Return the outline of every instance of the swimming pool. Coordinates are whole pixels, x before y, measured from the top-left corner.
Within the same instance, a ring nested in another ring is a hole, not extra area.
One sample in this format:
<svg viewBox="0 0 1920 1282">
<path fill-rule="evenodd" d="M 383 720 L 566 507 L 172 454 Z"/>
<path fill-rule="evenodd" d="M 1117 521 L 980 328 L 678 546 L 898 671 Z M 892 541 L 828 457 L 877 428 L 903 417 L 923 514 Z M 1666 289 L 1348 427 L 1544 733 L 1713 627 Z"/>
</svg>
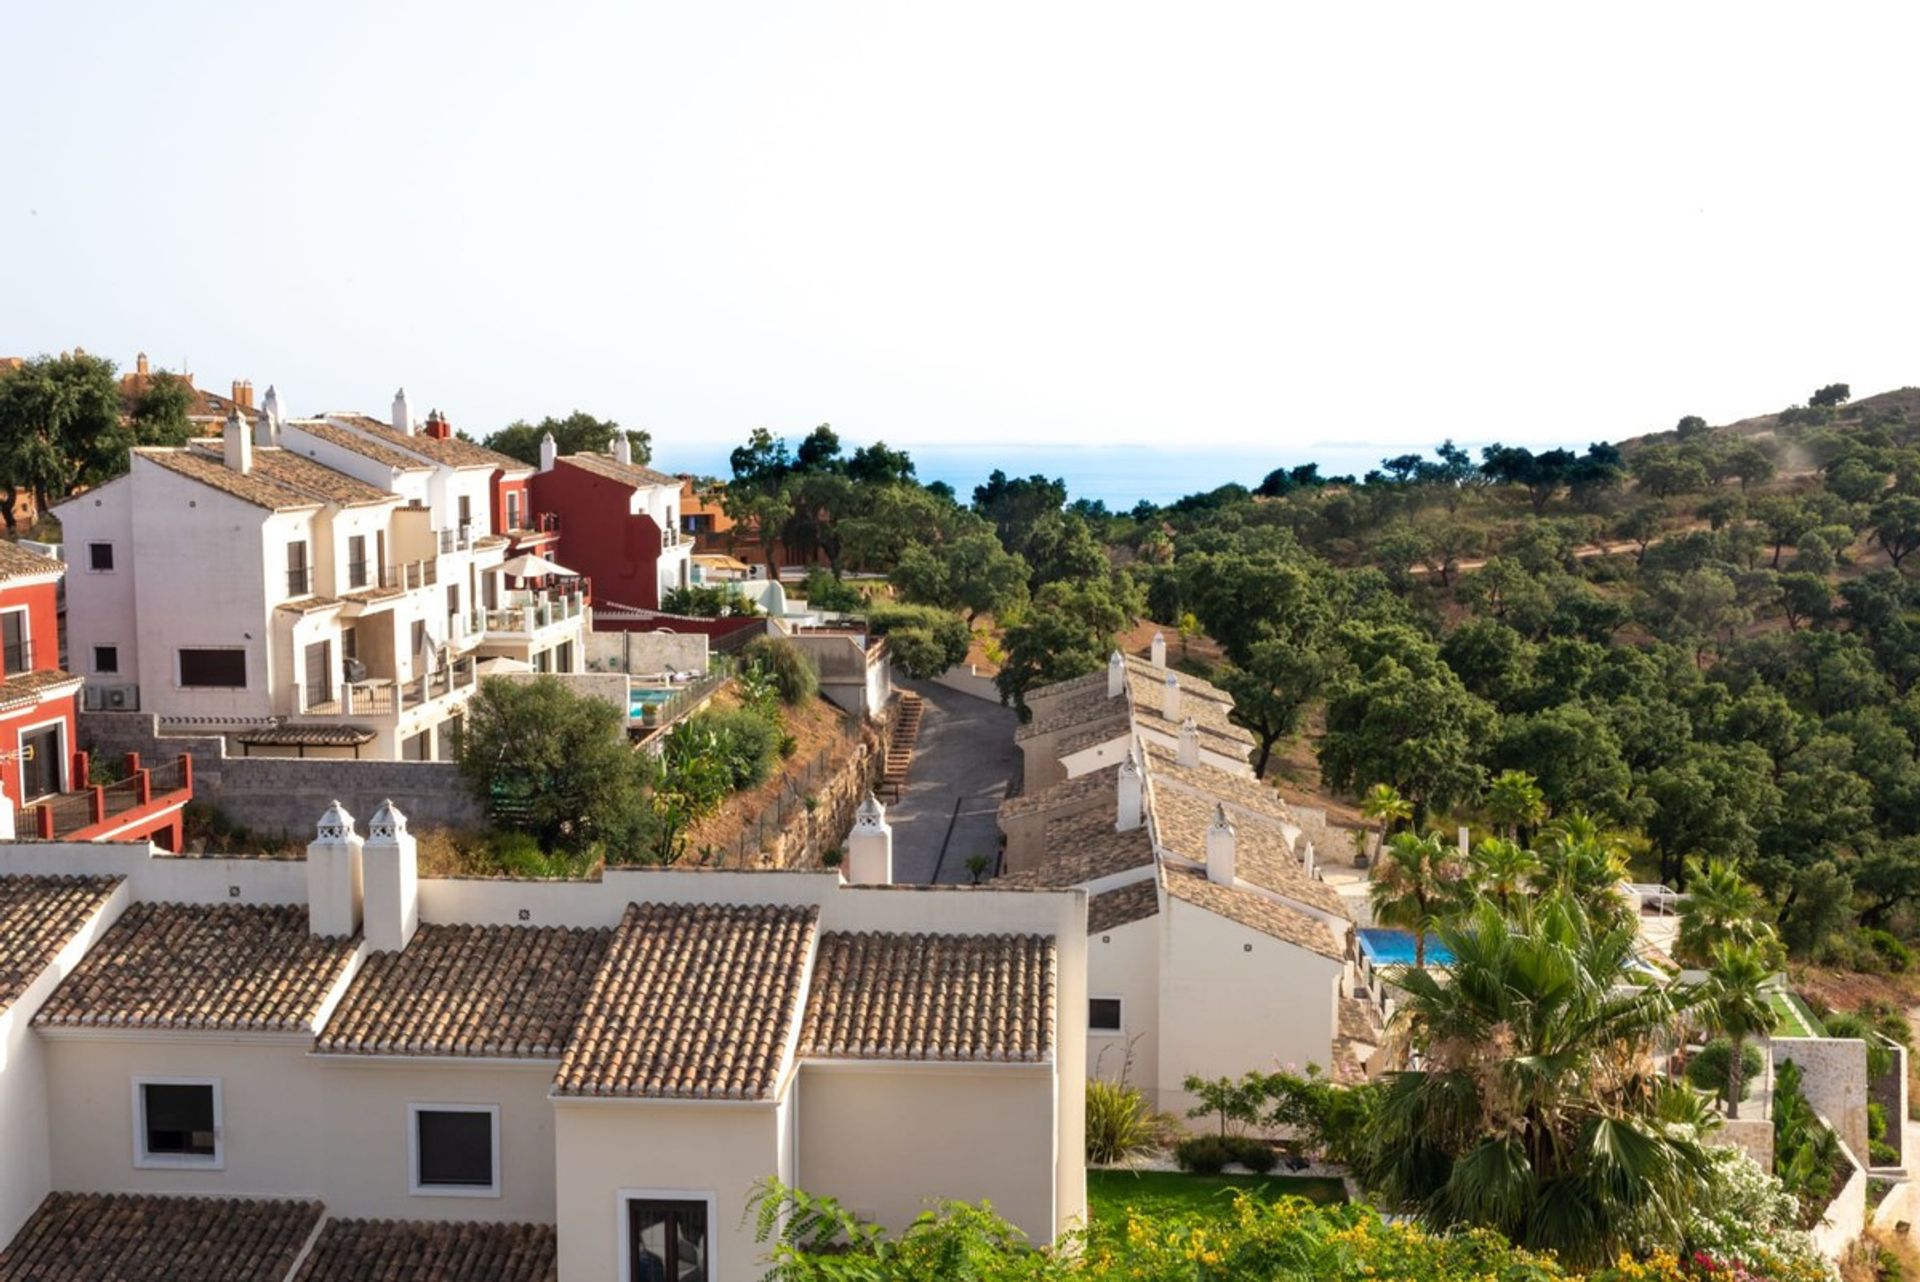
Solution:
<svg viewBox="0 0 1920 1282">
<path fill-rule="evenodd" d="M 649 706 L 657 707 L 671 700 L 677 692 L 669 689 L 652 689 L 636 688 L 630 690 L 630 718 L 642 718 Z"/>
<path fill-rule="evenodd" d="M 1361 949 L 1375 966 L 1413 965 L 1416 959 L 1414 935 L 1408 930 L 1390 928 L 1361 928 L 1356 931 Z M 1425 959 L 1430 965 L 1443 966 L 1453 962 L 1454 956 L 1446 946 L 1436 940 L 1428 939 Z"/>
</svg>

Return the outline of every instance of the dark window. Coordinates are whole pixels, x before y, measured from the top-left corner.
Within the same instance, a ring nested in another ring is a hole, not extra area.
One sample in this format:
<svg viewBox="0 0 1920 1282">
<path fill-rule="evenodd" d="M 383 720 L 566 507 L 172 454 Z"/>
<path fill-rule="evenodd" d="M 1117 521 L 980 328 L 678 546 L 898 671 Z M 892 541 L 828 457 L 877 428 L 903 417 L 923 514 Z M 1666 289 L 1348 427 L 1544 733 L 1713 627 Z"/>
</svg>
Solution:
<svg viewBox="0 0 1920 1282">
<path fill-rule="evenodd" d="M 287 544 L 287 592 L 289 596 L 301 596 L 311 592 L 311 582 L 308 564 L 308 546 L 305 541 Z"/>
<path fill-rule="evenodd" d="M 245 688 L 247 684 L 245 651 L 238 649 L 181 649 L 179 653 L 179 682 L 183 688 Z"/>
<path fill-rule="evenodd" d="M 143 1152 L 158 1157 L 216 1157 L 216 1121 L 213 1085 L 209 1084 L 178 1084 L 142 1083 Z"/>
<path fill-rule="evenodd" d="M 509 529 L 520 529 L 520 493 L 516 491 L 508 491 L 505 496 L 505 502 L 506 522 Z"/>
<path fill-rule="evenodd" d="M 119 673 L 117 646 L 107 645 L 94 646 L 94 672 L 101 674 L 115 674 Z"/>
<path fill-rule="evenodd" d="M 0 663 L 4 663 L 4 674 L 10 677 L 30 671 L 32 667 L 32 651 L 27 612 L 23 610 L 12 610 L 0 615 Z"/>
<path fill-rule="evenodd" d="M 705 1202 L 634 1200 L 628 1202 L 629 1230 L 629 1277 L 635 1282 L 710 1282 L 707 1211 Z"/>
<path fill-rule="evenodd" d="M 114 556 L 114 545 L 109 542 L 93 542 L 88 545 L 88 568 L 93 571 L 111 571 L 115 569 Z"/>
<path fill-rule="evenodd" d="M 467 526 L 471 524 L 471 497 L 463 495 L 458 497 L 458 523 L 462 526 Z"/>
<path fill-rule="evenodd" d="M 1122 1002 L 1119 998 L 1095 997 L 1089 999 L 1088 1016 L 1089 1032 L 1119 1032 L 1122 1027 Z"/>
<path fill-rule="evenodd" d="M 411 652 L 417 661 L 427 645 L 426 621 L 417 620 L 412 623 L 411 634 Z"/>
<path fill-rule="evenodd" d="M 494 1116 L 490 1111 L 468 1110 L 431 1110 L 422 1108 L 415 1112 L 417 1155 L 416 1185 L 424 1187 L 491 1188 L 494 1183 Z"/>
<path fill-rule="evenodd" d="M 305 651 L 305 697 L 308 708 L 330 701 L 333 695 L 331 673 L 331 644 L 325 640 L 308 644 Z"/>
<path fill-rule="evenodd" d="M 362 588 L 368 585 L 368 565 L 366 557 L 366 539 L 364 535 L 349 536 L 348 557 L 348 578 L 350 588 Z"/>
<path fill-rule="evenodd" d="M 424 730 L 403 740 L 401 746 L 403 760 L 412 761 L 431 761 L 431 731 Z"/>
</svg>

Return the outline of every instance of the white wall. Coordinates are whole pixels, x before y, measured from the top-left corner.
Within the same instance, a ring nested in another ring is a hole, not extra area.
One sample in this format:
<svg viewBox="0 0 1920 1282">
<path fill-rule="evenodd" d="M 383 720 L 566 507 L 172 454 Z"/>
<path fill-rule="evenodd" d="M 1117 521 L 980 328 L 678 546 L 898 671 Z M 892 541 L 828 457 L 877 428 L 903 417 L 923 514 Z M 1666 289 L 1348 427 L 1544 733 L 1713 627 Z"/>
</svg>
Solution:
<svg viewBox="0 0 1920 1282">
<path fill-rule="evenodd" d="M 1163 1106 L 1181 1113 L 1193 1101 L 1179 1088 L 1187 1075 L 1238 1077 L 1248 1070 L 1272 1071 L 1290 1065 L 1302 1072 L 1310 1062 L 1330 1070 L 1342 963 L 1245 927 L 1169 896 L 1157 920 L 1163 922 L 1160 1004 L 1159 1096 Z"/>
<path fill-rule="evenodd" d="M 69 571 L 65 581 L 69 662 L 73 671 L 86 677 L 90 684 L 108 686 L 139 682 L 141 658 L 140 631 L 136 624 L 132 505 L 126 500 L 134 481 L 125 476 L 55 507 L 62 522 L 64 545 Z M 94 645 L 117 645 L 120 674 L 94 674 L 92 663 Z M 114 546 L 115 569 L 110 572 L 89 571 L 89 542 L 110 542 Z"/>
<path fill-rule="evenodd" d="M 1149 1092 L 1149 1100 L 1159 1107 L 1152 1093 L 1156 1088 L 1160 1060 L 1159 1009 L 1160 915 L 1156 915 L 1088 936 L 1088 998 L 1113 997 L 1121 998 L 1123 1028 L 1120 1034 L 1088 1033 L 1088 1067 L 1091 1075 L 1117 1081 L 1125 1070 L 1131 1083 Z"/>
</svg>

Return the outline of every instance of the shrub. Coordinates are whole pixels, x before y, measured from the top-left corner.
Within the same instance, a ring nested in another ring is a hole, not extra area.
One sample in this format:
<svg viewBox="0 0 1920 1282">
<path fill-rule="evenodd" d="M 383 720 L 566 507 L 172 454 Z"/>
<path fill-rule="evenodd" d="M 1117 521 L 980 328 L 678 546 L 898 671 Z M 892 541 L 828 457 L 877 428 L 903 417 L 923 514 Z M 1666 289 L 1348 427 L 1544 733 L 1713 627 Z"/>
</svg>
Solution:
<svg viewBox="0 0 1920 1282">
<path fill-rule="evenodd" d="M 1685 1070 L 1687 1079 L 1696 1088 L 1713 1094 L 1724 1095 L 1727 1088 L 1731 1055 L 1731 1041 L 1717 1037 L 1689 1061 Z M 1742 1048 L 1742 1100 L 1748 1098 L 1754 1082 L 1762 1071 L 1764 1062 L 1760 1049 L 1750 1040 Z"/>
<path fill-rule="evenodd" d="M 893 662 L 907 675 L 915 679 L 931 679 L 946 671 L 952 664 L 948 662 L 945 649 L 930 631 L 923 628 L 912 627 L 899 629 L 887 635 Z"/>
<path fill-rule="evenodd" d="M 1124 1082 L 1091 1077 L 1087 1082 L 1085 1102 L 1086 1161 L 1096 1164 L 1110 1164 L 1151 1146 L 1154 1134 L 1153 1124 L 1142 1091 Z"/>
<path fill-rule="evenodd" d="M 1888 931 L 1870 928 L 1862 931 L 1863 939 L 1871 949 L 1885 959 L 1890 969 L 1900 973 L 1909 970 L 1913 961 L 1912 951 L 1900 940 Z"/>
<path fill-rule="evenodd" d="M 1878 1167 L 1892 1167 L 1901 1165 L 1901 1154 L 1884 1140 L 1874 1139 L 1869 1141 L 1870 1165 Z"/>
<path fill-rule="evenodd" d="M 496 826 L 532 834 L 544 851 L 582 852 L 597 842 L 614 851 L 624 850 L 641 839 L 647 813 L 644 788 L 651 765 L 628 744 L 624 711 L 599 699 L 579 694 L 549 675 L 522 684 L 488 678 L 468 706 L 468 722 L 460 765 L 477 799 L 488 806 Z"/>
<path fill-rule="evenodd" d="M 917 672 L 900 655 L 901 641 L 893 640 L 895 656 L 911 677 L 931 676 L 965 660 L 972 641 L 971 631 L 965 621 L 956 614 L 930 606 L 891 604 L 873 606 L 867 614 L 874 633 L 892 638 L 905 629 L 925 633 L 926 637 L 916 637 L 905 643 L 914 647 L 921 667 Z"/>
<path fill-rule="evenodd" d="M 1263 1140 L 1249 1136 L 1232 1136 L 1225 1140 L 1227 1148 L 1233 1155 L 1233 1160 L 1246 1169 L 1256 1174 L 1266 1174 L 1276 1166 L 1278 1155 L 1271 1144 Z"/>
<path fill-rule="evenodd" d="M 838 613 L 858 613 L 867 606 L 867 597 L 864 591 L 836 577 L 825 568 L 815 567 L 808 574 L 798 592 L 810 609 Z"/>
<path fill-rule="evenodd" d="M 707 711 L 692 719 L 696 729 L 711 735 L 714 757 L 725 765 L 736 791 L 756 786 L 767 778 L 778 751 L 782 732 L 779 727 L 748 708 Z"/>
<path fill-rule="evenodd" d="M 1175 1146 L 1175 1159 L 1180 1168 L 1191 1173 L 1206 1175 L 1219 1174 L 1235 1156 L 1222 1136 L 1215 1135 L 1202 1135 L 1185 1138 Z"/>
<path fill-rule="evenodd" d="M 813 661 L 788 639 L 781 637 L 759 637 L 741 650 L 740 659 L 743 667 L 757 672 L 773 683 L 782 701 L 791 706 L 809 702 L 818 693 L 818 674 Z"/>
</svg>

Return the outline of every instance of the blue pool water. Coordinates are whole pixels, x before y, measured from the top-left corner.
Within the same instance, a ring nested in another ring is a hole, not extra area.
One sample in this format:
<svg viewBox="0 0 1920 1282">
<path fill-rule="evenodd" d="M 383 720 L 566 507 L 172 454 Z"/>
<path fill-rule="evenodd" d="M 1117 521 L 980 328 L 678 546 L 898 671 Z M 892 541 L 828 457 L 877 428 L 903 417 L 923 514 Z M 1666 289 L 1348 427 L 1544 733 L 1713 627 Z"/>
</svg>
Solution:
<svg viewBox="0 0 1920 1282">
<path fill-rule="evenodd" d="M 1357 932 L 1360 947 L 1375 966 L 1413 965 L 1415 961 L 1415 943 L 1413 933 L 1403 929 L 1377 928 L 1360 928 Z M 1454 960 L 1453 954 L 1439 941 L 1428 939 L 1426 961 L 1432 966 L 1445 966 Z"/>
<path fill-rule="evenodd" d="M 676 692 L 672 690 L 662 689 L 632 689 L 630 693 L 630 717 L 643 717 L 646 707 L 663 704 L 673 698 Z"/>
</svg>

